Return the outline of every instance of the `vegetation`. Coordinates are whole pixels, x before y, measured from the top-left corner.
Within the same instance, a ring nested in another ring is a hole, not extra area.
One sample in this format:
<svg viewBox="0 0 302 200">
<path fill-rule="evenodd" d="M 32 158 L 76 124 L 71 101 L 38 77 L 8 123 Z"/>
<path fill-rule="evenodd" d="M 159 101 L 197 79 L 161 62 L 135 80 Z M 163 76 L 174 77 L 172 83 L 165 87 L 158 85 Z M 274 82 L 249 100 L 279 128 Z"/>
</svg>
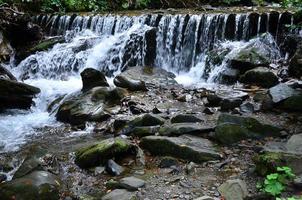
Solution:
<svg viewBox="0 0 302 200">
<path fill-rule="evenodd" d="M 139 9 L 159 7 L 161 6 L 161 0 L 0 0 L 0 4 L 6 3 L 10 5 L 14 4 L 15 5 L 26 10 L 30 10 L 40 12 L 40 11 L 49 12 L 70 12 L 93 11 L 118 10 L 125 9 Z M 264 5 L 264 0 L 245 1 L 241 0 L 200 0 L 199 2 L 209 3 L 215 5 L 232 5 L 249 4 L 253 2 L 259 5 Z M 281 4 L 285 7 L 298 7 L 302 8 L 302 0 L 282 0 Z M 275 2 L 280 2 L 279 0 Z"/>
<path fill-rule="evenodd" d="M 293 173 L 291 168 L 284 166 L 286 167 L 277 167 L 277 171 L 278 172 L 267 175 L 264 181 L 264 183 L 258 184 L 257 183 L 257 188 L 266 193 L 274 197 L 276 197 L 276 200 L 301 200 L 302 198 L 298 198 L 292 197 L 284 199 L 285 198 L 279 198 L 279 197 L 285 190 L 287 185 L 292 181 L 295 176 Z"/>
</svg>

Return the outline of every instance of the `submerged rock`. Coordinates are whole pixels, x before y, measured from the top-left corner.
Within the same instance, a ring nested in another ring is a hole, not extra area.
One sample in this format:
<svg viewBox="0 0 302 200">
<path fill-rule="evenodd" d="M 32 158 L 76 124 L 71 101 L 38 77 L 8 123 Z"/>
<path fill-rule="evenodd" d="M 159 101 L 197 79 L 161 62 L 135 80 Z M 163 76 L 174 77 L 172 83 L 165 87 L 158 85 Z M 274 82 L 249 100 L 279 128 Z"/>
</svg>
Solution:
<svg viewBox="0 0 302 200">
<path fill-rule="evenodd" d="M 16 179 L 12 181 L 1 184 L 0 187 L 1 200 L 9 200 L 13 199 L 22 200 L 37 199 L 46 200 L 59 200 L 60 198 L 59 191 L 61 182 L 59 178 L 54 175 L 44 171 L 36 171 L 21 178 Z"/>
<path fill-rule="evenodd" d="M 82 91 L 87 91 L 95 87 L 101 86 L 106 87 L 110 86 L 109 85 L 104 74 L 101 72 L 92 68 L 86 68 L 81 74 L 83 85 Z"/>
<path fill-rule="evenodd" d="M 129 141 L 125 139 L 119 138 L 109 138 L 98 143 L 87 147 L 84 147 L 76 151 L 75 163 L 81 167 L 82 168 L 88 168 L 97 166 L 101 164 L 105 164 L 108 160 L 118 156 L 124 155 L 128 153 L 132 153 L 136 151 L 135 146 Z"/>
<path fill-rule="evenodd" d="M 144 81 L 140 80 L 131 80 L 121 75 L 119 75 L 114 78 L 114 84 L 118 87 L 125 88 L 131 91 L 147 91 L 146 85 Z"/>
<path fill-rule="evenodd" d="M 225 114 L 221 114 L 219 117 L 217 126 L 215 130 L 215 138 L 220 142 L 224 144 L 232 144 L 244 139 L 253 138 L 260 138 L 272 136 L 280 136 L 280 133 L 281 129 L 277 127 L 267 124 L 262 123 L 255 119 L 250 117 L 244 117 L 233 115 Z"/>
<path fill-rule="evenodd" d="M 128 92 L 121 88 L 96 87 L 84 93 L 75 93 L 65 98 L 62 103 L 59 107 L 56 116 L 59 121 L 65 122 L 69 123 L 73 125 L 77 125 L 85 123 L 87 121 L 101 121 L 105 120 L 110 117 L 111 112 L 111 108 L 114 108 L 114 106 L 119 105 L 121 100 L 125 97 Z"/>
<path fill-rule="evenodd" d="M 33 99 L 36 95 L 40 93 L 40 89 L 23 83 L 11 80 L 0 79 L 0 110 L 9 109 L 29 109 L 33 103 Z"/>
<path fill-rule="evenodd" d="M 267 88 L 274 86 L 279 83 L 278 78 L 272 71 L 265 67 L 259 67 L 250 70 L 246 72 L 245 73 L 243 76 L 241 76 L 240 80 L 242 83 L 251 84 L 257 85 L 262 87 Z"/>
<path fill-rule="evenodd" d="M 149 136 L 142 138 L 141 142 L 141 146 L 152 154 L 155 155 L 166 156 L 170 156 L 198 163 L 203 163 L 201 162 L 212 160 L 216 160 L 221 158 L 220 154 L 217 152 L 213 145 L 209 140 L 193 136 L 183 135 L 184 136 L 177 137 L 155 136 Z"/>
</svg>

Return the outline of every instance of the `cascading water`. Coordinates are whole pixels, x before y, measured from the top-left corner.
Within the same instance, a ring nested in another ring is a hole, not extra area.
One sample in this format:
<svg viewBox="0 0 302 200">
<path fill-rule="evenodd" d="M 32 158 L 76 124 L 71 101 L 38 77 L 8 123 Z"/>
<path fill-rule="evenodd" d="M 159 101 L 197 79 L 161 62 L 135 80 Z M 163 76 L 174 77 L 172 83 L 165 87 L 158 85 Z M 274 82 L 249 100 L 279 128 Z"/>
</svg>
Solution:
<svg viewBox="0 0 302 200">
<path fill-rule="evenodd" d="M 65 42 L 55 45 L 52 49 L 29 56 L 18 65 L 12 68 L 15 75 L 29 84 L 39 87 L 42 92 L 35 100 L 36 104 L 30 111 L 11 111 L 0 115 L 0 128 L 3 132 L 0 137 L 4 151 L 13 150 L 26 141 L 26 137 L 35 134 L 34 128 L 57 124 L 53 116 L 47 113 L 47 105 L 58 96 L 81 89 L 81 82 L 79 74 L 84 68 L 91 67 L 101 70 L 107 75 L 112 77 L 129 67 L 146 65 L 160 67 L 178 74 L 176 80 L 185 85 L 219 81 L 219 74 L 227 68 L 227 61 L 241 48 L 251 45 L 259 45 L 266 54 L 268 51 L 273 61 L 281 56 L 274 40 L 278 41 L 282 36 L 285 25 L 294 23 L 292 15 L 286 12 L 282 13 L 273 12 L 260 14 L 255 13 L 243 14 L 187 14 L 169 15 L 153 14 L 136 16 L 102 15 L 90 16 L 53 16 L 42 15 L 34 17 L 34 21 L 44 27 L 49 35 L 65 35 Z M 218 47 L 229 51 L 221 65 L 206 67 L 208 52 Z M 263 38 L 257 37 L 266 32 L 270 33 Z"/>
</svg>

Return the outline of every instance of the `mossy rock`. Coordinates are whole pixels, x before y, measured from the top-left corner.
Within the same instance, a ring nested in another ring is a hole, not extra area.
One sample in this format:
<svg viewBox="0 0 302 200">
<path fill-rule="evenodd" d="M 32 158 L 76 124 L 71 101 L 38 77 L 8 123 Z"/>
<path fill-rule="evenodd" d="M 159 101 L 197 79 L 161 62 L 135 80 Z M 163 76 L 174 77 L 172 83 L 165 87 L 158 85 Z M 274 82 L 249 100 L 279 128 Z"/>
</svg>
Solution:
<svg viewBox="0 0 302 200">
<path fill-rule="evenodd" d="M 218 120 L 218 124 L 215 130 L 215 138 L 219 141 L 224 144 L 232 144 L 241 140 L 251 138 L 259 139 L 260 138 L 275 136 L 280 136 L 280 133 L 281 129 L 272 125 L 260 123 L 258 120 L 250 117 L 245 117 L 227 114 L 221 114 Z"/>
<path fill-rule="evenodd" d="M 296 175 L 301 175 L 302 173 L 302 167 L 301 169 L 302 161 L 302 155 L 298 153 L 289 152 L 285 151 L 276 151 L 270 150 L 272 151 L 266 151 L 254 157 L 254 161 L 256 165 L 256 172 L 261 175 L 263 176 L 272 173 L 276 172 L 277 167 L 287 166 L 291 168 Z"/>
<path fill-rule="evenodd" d="M 62 37 L 54 37 L 56 38 L 51 38 L 43 41 L 38 44 L 30 49 L 30 52 L 33 53 L 39 51 L 44 51 L 49 49 L 53 47 L 55 44 L 60 43 L 65 41 L 66 40 Z"/>
<path fill-rule="evenodd" d="M 9 200 L 13 199 L 22 200 L 37 200 L 35 199 L 44 200 L 60 200 L 59 191 L 61 183 L 59 179 L 54 175 L 47 172 L 41 171 L 35 171 L 30 174 L 23 177 L 0 185 L 1 200 Z"/>
<path fill-rule="evenodd" d="M 291 111 L 298 112 L 302 112 L 302 95 L 295 95 L 297 96 L 293 96 L 289 98 L 283 102 L 281 107 L 286 110 Z"/>
<path fill-rule="evenodd" d="M 97 144 L 82 148 L 76 151 L 76 154 L 75 163 L 82 168 L 88 168 L 97 166 L 101 164 L 105 164 L 106 161 L 113 158 L 113 157 L 117 157 L 131 152 L 131 151 L 136 147 L 127 140 L 120 138 L 110 138 L 97 143 Z"/>
</svg>

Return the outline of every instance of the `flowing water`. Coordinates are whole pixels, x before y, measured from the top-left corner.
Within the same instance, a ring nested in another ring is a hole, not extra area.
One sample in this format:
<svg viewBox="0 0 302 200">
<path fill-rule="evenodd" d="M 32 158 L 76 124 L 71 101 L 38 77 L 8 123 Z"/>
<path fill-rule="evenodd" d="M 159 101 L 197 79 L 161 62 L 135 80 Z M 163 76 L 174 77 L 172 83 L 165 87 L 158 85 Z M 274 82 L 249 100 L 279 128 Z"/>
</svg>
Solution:
<svg viewBox="0 0 302 200">
<path fill-rule="evenodd" d="M 64 35 L 65 39 L 64 43 L 57 44 L 50 50 L 33 54 L 16 66 L 12 64 L 11 69 L 16 76 L 31 85 L 39 87 L 42 91 L 35 100 L 35 105 L 28 111 L 11 110 L 0 115 L 0 141 L 1 151 L 15 151 L 29 138 L 36 134 L 35 128 L 61 125 L 55 119 L 55 117 L 47 112 L 47 105 L 58 96 L 80 90 L 81 86 L 80 72 L 87 67 L 91 67 L 103 71 L 110 79 L 128 67 L 136 66 L 151 65 L 155 67 L 160 67 L 177 74 L 176 80 L 185 86 L 194 85 L 201 86 L 218 84 L 220 74 L 227 69 L 227 61 L 241 49 L 251 45 L 263 48 L 264 53 L 268 54 L 273 62 L 281 58 L 277 43 L 282 37 L 282 31 L 285 25 L 295 23 L 291 13 L 280 13 L 274 12 L 260 14 L 255 13 L 237 14 L 189 14 L 166 15 L 156 14 L 133 16 L 105 15 L 87 16 L 53 16 L 42 15 L 34 17 L 34 21 L 44 27 L 49 35 Z M 222 63 L 216 66 L 206 67 L 208 52 L 216 48 L 229 50 Z M 268 33 L 264 36 L 260 36 L 264 33 Z"/>
</svg>

